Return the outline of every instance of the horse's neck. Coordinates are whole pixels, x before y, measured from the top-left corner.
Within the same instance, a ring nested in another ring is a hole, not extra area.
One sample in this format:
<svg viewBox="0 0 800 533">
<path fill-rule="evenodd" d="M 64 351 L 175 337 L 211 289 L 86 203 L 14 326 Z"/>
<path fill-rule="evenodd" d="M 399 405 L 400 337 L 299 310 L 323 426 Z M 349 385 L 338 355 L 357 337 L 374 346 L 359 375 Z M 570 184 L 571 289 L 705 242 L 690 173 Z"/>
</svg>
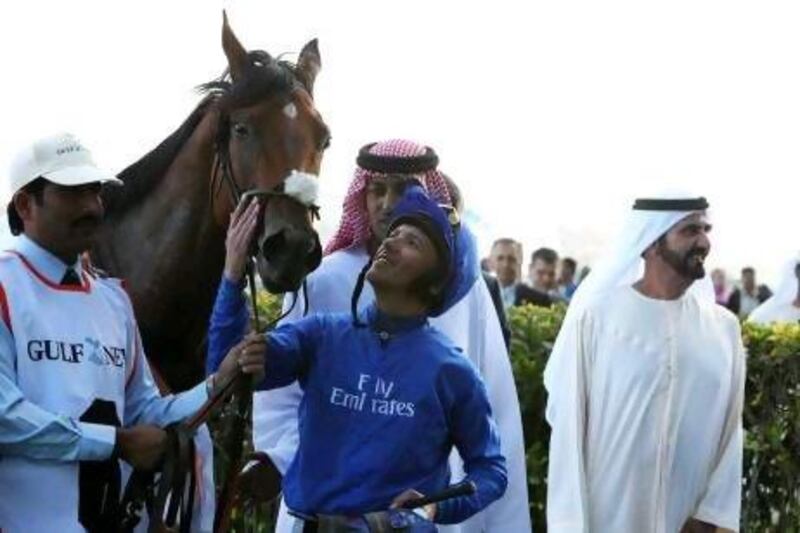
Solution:
<svg viewBox="0 0 800 533">
<path fill-rule="evenodd" d="M 93 251 L 98 263 L 114 275 L 126 278 L 139 320 L 145 322 L 168 320 L 174 328 L 175 322 L 189 320 L 210 309 L 224 262 L 224 230 L 215 222 L 211 206 L 211 170 L 214 154 L 215 113 L 211 111 L 202 119 L 154 190 L 150 192 L 147 199 L 117 217 L 103 230 L 100 241 Z M 183 316 L 175 315 L 175 307 L 185 305 L 195 310 Z"/>
</svg>

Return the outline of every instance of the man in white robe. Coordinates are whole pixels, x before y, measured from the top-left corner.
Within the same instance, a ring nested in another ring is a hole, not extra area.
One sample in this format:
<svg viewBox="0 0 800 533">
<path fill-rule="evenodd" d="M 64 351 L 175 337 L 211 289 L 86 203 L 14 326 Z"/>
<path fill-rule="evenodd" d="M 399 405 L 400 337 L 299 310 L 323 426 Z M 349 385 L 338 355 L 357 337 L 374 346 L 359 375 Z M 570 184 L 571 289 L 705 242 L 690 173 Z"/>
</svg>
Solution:
<svg viewBox="0 0 800 533">
<path fill-rule="evenodd" d="M 343 217 L 339 230 L 328 246 L 321 266 L 308 278 L 306 286 L 309 312 L 350 312 L 351 299 L 358 275 L 369 261 L 376 240 L 374 236 L 388 219 L 388 214 L 401 193 L 403 176 L 414 175 L 433 196 L 445 204 L 451 201 L 443 174 L 435 169 L 414 171 L 414 160 L 421 161 L 434 152 L 410 141 L 392 140 L 365 147 L 359 158 L 359 166 L 344 203 Z M 525 533 L 531 530 L 528 506 L 525 455 L 519 404 L 512 372 L 500 325 L 487 287 L 478 274 L 468 293 L 442 316 L 431 320 L 431 324 L 442 330 L 473 362 L 485 383 L 501 439 L 501 444 L 508 468 L 508 488 L 504 497 L 461 525 L 440 527 L 440 531 L 458 533 L 484 532 Z M 300 388 L 294 384 L 278 390 L 257 393 L 254 398 L 253 433 L 255 449 L 266 453 L 281 473 L 285 473 L 298 445 L 297 409 L 303 396 Z M 294 521 L 283 507 L 278 523 L 278 532 L 290 532 Z M 365 308 L 375 298 L 371 286 L 365 283 L 358 307 Z M 454 480 L 463 477 L 462 462 L 456 453 L 450 458 Z M 304 314 L 303 295 L 299 295 L 297 304 L 285 320 L 298 319 Z M 391 168 L 394 160 L 396 172 L 384 173 L 373 169 L 388 164 Z M 292 294 L 285 299 L 285 308 L 291 304 Z"/>
<path fill-rule="evenodd" d="M 549 395 L 546 413 L 551 430 L 547 512 L 549 532 L 677 533 L 683 531 L 713 531 L 717 528 L 739 530 L 742 459 L 742 408 L 744 389 L 745 358 L 738 321 L 730 312 L 714 303 L 710 290 L 703 296 L 691 284 L 705 275 L 703 263 L 710 247 L 705 198 L 638 199 L 617 251 L 594 269 L 577 291 L 545 371 L 545 382 Z"/>
<path fill-rule="evenodd" d="M 800 320 L 800 256 L 796 256 L 786 264 L 783 270 L 780 282 L 774 294 L 757 308 L 749 315 L 748 320 L 758 324 L 767 324 L 779 322 L 797 324 Z"/>
</svg>

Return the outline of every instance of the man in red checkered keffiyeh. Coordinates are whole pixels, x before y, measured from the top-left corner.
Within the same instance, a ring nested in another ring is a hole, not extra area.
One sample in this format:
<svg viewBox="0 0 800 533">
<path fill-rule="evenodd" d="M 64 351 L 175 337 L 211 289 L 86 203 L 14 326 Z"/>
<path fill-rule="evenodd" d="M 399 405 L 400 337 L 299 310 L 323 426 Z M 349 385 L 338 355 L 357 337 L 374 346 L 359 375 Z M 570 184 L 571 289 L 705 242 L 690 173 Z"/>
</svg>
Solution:
<svg viewBox="0 0 800 533">
<path fill-rule="evenodd" d="M 335 251 L 365 244 L 373 237 L 372 225 L 367 207 L 367 192 L 370 182 L 377 177 L 384 178 L 399 176 L 415 176 L 435 201 L 450 204 L 450 197 L 444 176 L 436 167 L 438 159 L 432 149 L 408 140 L 393 139 L 365 146 L 359 155 L 357 168 L 343 204 L 343 213 L 338 230 L 325 249 L 325 256 Z"/>
</svg>

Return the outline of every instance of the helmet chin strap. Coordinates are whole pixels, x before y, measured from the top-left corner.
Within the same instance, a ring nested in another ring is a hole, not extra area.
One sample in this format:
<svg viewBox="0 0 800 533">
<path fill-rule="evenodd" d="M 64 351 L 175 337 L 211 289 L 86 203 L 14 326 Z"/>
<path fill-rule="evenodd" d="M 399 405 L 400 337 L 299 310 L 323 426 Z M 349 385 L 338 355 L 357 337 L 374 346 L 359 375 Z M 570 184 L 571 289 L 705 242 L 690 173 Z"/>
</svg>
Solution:
<svg viewBox="0 0 800 533">
<path fill-rule="evenodd" d="M 373 260 L 371 256 L 370 259 L 360 272 L 355 285 L 351 300 L 351 310 L 354 327 L 366 327 L 366 325 L 358 319 L 358 303 L 365 281 L 366 275 L 372 264 Z"/>
</svg>

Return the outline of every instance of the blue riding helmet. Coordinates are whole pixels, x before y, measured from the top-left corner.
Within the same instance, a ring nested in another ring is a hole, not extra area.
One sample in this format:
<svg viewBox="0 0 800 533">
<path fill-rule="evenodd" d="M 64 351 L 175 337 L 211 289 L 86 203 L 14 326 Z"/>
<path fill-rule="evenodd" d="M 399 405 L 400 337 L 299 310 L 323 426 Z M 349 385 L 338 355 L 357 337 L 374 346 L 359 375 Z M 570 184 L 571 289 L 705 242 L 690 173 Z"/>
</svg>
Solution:
<svg viewBox="0 0 800 533">
<path fill-rule="evenodd" d="M 413 184 L 405 190 L 403 196 L 393 209 L 389 231 L 402 224 L 411 224 L 422 230 L 430 238 L 437 250 L 439 257 L 439 283 L 442 287 L 442 294 L 438 305 L 430 310 L 429 315 L 435 317 L 444 313 L 465 295 L 477 278 L 479 264 L 472 235 L 461 225 L 458 213 L 452 206 L 442 206 L 431 199 L 419 184 Z"/>
<path fill-rule="evenodd" d="M 389 232 L 400 224 L 411 224 L 419 228 L 430 238 L 437 250 L 439 258 L 439 266 L 436 280 L 442 288 L 439 300 L 428 312 L 429 316 L 436 317 L 440 316 L 466 295 L 479 276 L 479 262 L 474 237 L 466 227 L 461 225 L 457 211 L 449 206 L 443 206 L 432 200 L 418 182 L 412 181 L 405 190 L 402 197 L 392 210 L 391 220 L 388 228 Z M 353 294 L 352 311 L 355 323 L 360 324 L 357 318 L 357 302 L 363 287 L 364 277 L 371 264 L 371 260 L 361 272 Z"/>
</svg>

